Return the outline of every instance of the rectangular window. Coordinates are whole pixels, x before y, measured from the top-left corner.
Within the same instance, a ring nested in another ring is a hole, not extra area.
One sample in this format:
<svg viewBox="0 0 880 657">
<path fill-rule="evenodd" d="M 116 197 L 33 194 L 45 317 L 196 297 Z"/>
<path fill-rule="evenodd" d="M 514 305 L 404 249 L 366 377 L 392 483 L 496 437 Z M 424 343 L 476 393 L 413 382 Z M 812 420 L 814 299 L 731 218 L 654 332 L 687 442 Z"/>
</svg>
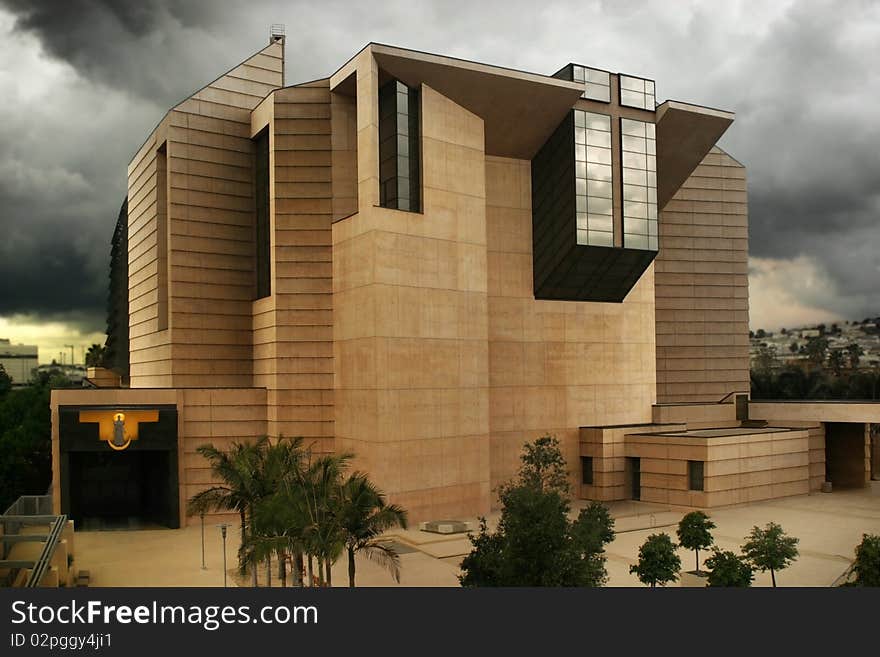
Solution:
<svg viewBox="0 0 880 657">
<path fill-rule="evenodd" d="M 655 124 L 646 122 L 622 118 L 620 122 L 623 206 L 623 247 L 627 248 L 658 251 L 658 214 L 656 198 L 656 153 Z"/>
<path fill-rule="evenodd" d="M 613 247 L 613 187 L 611 183 L 611 116 L 574 109 L 575 155 L 576 218 L 577 244 L 584 245 Z"/>
<path fill-rule="evenodd" d="M 419 103 L 420 99 L 418 89 L 411 89 L 398 80 L 392 80 L 379 89 L 379 169 L 380 203 L 382 207 L 415 212 L 420 211 L 421 166 Z"/>
<path fill-rule="evenodd" d="M 619 101 L 620 105 L 652 111 L 656 109 L 655 98 L 655 87 L 653 81 L 621 74 L 619 77 L 620 89 L 620 97 Z"/>
<path fill-rule="evenodd" d="M 587 485 L 593 485 L 593 458 L 590 456 L 581 456 L 582 476 L 582 484 Z"/>
<path fill-rule="evenodd" d="M 254 187 L 255 199 L 255 255 L 256 295 L 257 299 L 271 296 L 271 260 L 270 237 L 270 176 L 269 131 L 268 126 L 254 138 L 254 145 L 255 161 L 254 165 L 255 179 Z"/>
<path fill-rule="evenodd" d="M 688 489 L 694 491 L 704 491 L 704 461 L 688 461 Z"/>
<path fill-rule="evenodd" d="M 610 74 L 609 72 L 574 64 L 571 67 L 573 81 L 584 83 L 585 89 L 581 98 L 609 103 L 610 101 Z"/>
</svg>

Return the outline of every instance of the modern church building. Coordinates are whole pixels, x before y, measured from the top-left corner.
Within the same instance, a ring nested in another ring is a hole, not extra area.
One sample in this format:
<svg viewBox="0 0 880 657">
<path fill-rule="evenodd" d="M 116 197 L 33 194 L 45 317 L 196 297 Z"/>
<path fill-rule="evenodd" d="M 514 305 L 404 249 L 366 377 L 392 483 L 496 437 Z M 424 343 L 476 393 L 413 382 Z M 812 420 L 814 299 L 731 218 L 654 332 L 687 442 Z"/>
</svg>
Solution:
<svg viewBox="0 0 880 657">
<path fill-rule="evenodd" d="M 539 74 L 371 43 L 326 78 L 285 86 L 284 36 L 275 34 L 269 45 L 169 110 L 135 154 L 128 167 L 128 194 L 114 238 L 112 345 L 116 369 L 92 373 L 92 389 L 52 392 L 54 510 L 80 521 L 98 517 L 135 517 L 171 527 L 187 524 L 186 499 L 213 483 L 207 463 L 195 450 L 207 442 L 221 448 L 258 437 L 301 436 L 318 452 L 346 451 L 413 520 L 471 518 L 494 507 L 493 489 L 516 473 L 522 444 L 549 433 L 561 440 L 577 498 L 608 501 L 630 499 L 707 508 L 842 487 L 865 485 L 872 466 L 867 422 L 880 422 L 880 404 L 749 402 L 747 182 L 745 167 L 715 144 L 734 122 L 734 113 L 673 100 L 658 103 L 654 80 L 570 63 L 551 74 Z"/>
</svg>

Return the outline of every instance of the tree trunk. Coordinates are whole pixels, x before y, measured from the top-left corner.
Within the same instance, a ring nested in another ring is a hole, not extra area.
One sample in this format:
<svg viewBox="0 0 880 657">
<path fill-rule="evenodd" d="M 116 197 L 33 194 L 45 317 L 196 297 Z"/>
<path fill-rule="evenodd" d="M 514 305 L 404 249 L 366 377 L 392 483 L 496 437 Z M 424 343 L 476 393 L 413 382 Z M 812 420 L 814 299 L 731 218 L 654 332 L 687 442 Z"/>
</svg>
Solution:
<svg viewBox="0 0 880 657">
<path fill-rule="evenodd" d="M 319 586 L 323 587 L 325 582 L 324 575 L 324 559 L 319 557 L 317 560 L 318 562 L 318 576 Z"/>
<path fill-rule="evenodd" d="M 326 584 L 328 587 L 332 587 L 332 563 L 329 557 L 326 561 Z"/>
<path fill-rule="evenodd" d="M 651 584 L 651 588 L 655 588 L 656 586 L 656 582 L 652 582 Z"/>
<path fill-rule="evenodd" d="M 272 553 L 268 554 L 266 559 L 267 573 L 267 577 L 266 579 L 267 583 L 267 587 L 271 588 L 272 584 L 271 573 L 271 554 Z"/>
<path fill-rule="evenodd" d="M 700 572 L 699 551 L 699 549 L 695 549 L 696 557 L 696 573 L 699 574 Z"/>
<path fill-rule="evenodd" d="M 308 554 L 308 560 L 307 558 L 308 568 L 307 572 L 308 576 L 308 586 L 310 587 L 314 586 L 313 563 L 313 558 L 311 554 Z"/>
<path fill-rule="evenodd" d="M 771 575 L 772 585 L 774 587 L 776 587 L 775 573 L 773 569 L 771 567 L 770 571 Z"/>
<path fill-rule="evenodd" d="M 303 581 L 304 561 L 302 552 L 297 551 L 294 555 L 293 563 L 294 577 L 294 582 L 296 586 L 303 587 L 304 583 Z"/>
<path fill-rule="evenodd" d="M 349 583 L 349 587 L 354 588 L 355 586 L 355 553 L 353 548 L 349 546 L 348 551 L 348 565 Z"/>
<path fill-rule="evenodd" d="M 278 557 L 279 570 L 278 574 L 280 582 L 280 586 L 284 589 L 287 585 L 286 560 L 286 556 L 282 551 Z"/>
<path fill-rule="evenodd" d="M 252 586 L 255 588 L 259 586 L 257 576 L 258 578 L 258 566 L 259 562 L 255 559 L 252 565 Z M 250 535 L 255 537 L 253 511 L 252 507 L 249 507 L 250 528 Z"/>
</svg>

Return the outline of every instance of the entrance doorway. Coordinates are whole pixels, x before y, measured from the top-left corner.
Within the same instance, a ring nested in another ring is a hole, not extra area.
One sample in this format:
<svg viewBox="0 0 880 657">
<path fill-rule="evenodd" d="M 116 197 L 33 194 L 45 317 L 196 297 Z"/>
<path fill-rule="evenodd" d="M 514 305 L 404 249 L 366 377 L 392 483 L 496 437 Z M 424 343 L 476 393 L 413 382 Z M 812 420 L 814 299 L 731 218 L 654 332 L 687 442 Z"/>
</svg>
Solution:
<svg viewBox="0 0 880 657">
<path fill-rule="evenodd" d="M 866 447 L 868 443 L 865 423 L 825 423 L 825 452 L 826 480 L 831 482 L 833 489 L 860 488 L 866 485 L 866 475 L 869 466 L 866 459 Z"/>
<path fill-rule="evenodd" d="M 627 489 L 630 493 L 632 500 L 640 500 L 641 493 L 640 478 L 640 458 L 634 457 L 626 457 L 626 483 Z"/>
<path fill-rule="evenodd" d="M 74 452 L 70 454 L 70 515 L 83 530 L 124 529 L 136 529 L 160 526 L 171 526 L 177 511 L 176 499 L 172 502 L 168 451 L 127 451 L 117 452 L 108 450 L 100 452 Z"/>
<path fill-rule="evenodd" d="M 150 408 L 130 405 L 115 407 L 59 407 L 59 419 L 61 511 L 75 521 L 78 530 L 100 530 L 178 528 L 180 524 L 180 502 L 178 468 L 177 412 L 175 407 L 161 406 Z M 115 416 L 124 416 L 123 436 L 129 440 L 122 446 L 112 444 Z M 102 432 L 106 427 L 105 417 L 110 418 L 110 432 Z"/>
</svg>

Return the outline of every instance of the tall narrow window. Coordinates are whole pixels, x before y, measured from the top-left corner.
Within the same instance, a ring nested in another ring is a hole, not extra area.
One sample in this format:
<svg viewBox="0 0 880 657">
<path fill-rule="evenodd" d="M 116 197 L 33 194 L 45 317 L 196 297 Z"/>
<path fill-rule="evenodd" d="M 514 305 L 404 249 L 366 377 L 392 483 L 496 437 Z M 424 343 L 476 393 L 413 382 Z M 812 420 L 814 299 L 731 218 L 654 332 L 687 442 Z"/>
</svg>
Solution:
<svg viewBox="0 0 880 657">
<path fill-rule="evenodd" d="M 268 297 L 271 293 L 270 221 L 269 214 L 269 133 L 267 127 L 254 138 L 255 148 L 255 162 L 254 166 L 255 178 L 255 238 L 256 298 Z"/>
<path fill-rule="evenodd" d="M 611 144 L 611 116 L 575 109 L 574 114 L 576 210 L 577 214 L 577 244 L 584 245 L 613 247 L 613 213 L 612 206 L 613 198 Z"/>
<path fill-rule="evenodd" d="M 168 288 L 168 198 L 167 190 L 168 184 L 167 146 L 164 142 L 156 152 L 156 210 L 157 228 L 156 232 L 157 248 L 157 330 L 165 330 L 169 327 Z"/>
<path fill-rule="evenodd" d="M 593 458 L 590 456 L 581 456 L 582 480 L 582 484 L 587 485 L 593 485 Z"/>
<path fill-rule="evenodd" d="M 379 89 L 379 165 L 380 203 L 382 207 L 415 212 L 420 211 L 421 166 L 420 145 L 419 92 L 396 80 L 391 80 Z"/>
<path fill-rule="evenodd" d="M 658 223 L 655 124 L 646 122 L 621 118 L 621 146 L 623 209 L 623 246 L 627 248 L 658 251 Z"/>
</svg>

